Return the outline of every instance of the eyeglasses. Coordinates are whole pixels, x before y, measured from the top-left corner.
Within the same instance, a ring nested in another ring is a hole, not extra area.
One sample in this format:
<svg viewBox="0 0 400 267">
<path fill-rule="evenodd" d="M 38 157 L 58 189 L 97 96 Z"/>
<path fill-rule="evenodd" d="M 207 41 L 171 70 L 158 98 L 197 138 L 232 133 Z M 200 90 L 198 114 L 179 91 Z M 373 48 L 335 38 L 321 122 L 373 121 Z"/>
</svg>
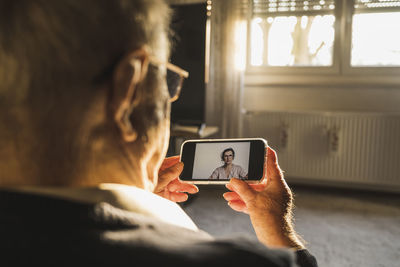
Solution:
<svg viewBox="0 0 400 267">
<path fill-rule="evenodd" d="M 170 97 L 170 102 L 172 102 L 176 101 L 179 97 L 183 83 L 184 79 L 189 77 L 189 73 L 179 67 L 168 62 L 162 62 L 154 57 L 150 57 L 150 62 L 155 65 L 165 65 L 166 69 L 167 69 L 166 78 L 168 90 Z"/>
</svg>

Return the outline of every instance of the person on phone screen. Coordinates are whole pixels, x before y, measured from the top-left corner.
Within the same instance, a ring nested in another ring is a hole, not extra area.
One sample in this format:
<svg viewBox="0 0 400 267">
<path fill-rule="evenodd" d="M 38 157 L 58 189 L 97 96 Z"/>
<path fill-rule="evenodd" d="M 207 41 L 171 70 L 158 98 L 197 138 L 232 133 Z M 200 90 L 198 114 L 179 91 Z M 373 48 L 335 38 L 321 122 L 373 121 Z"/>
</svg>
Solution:
<svg viewBox="0 0 400 267">
<path fill-rule="evenodd" d="M 178 156 L 166 158 L 169 140 L 171 103 L 178 98 L 182 82 L 188 73 L 169 62 L 169 26 L 172 13 L 168 4 L 160 0 L 63 0 L 53 1 L 31 0 L 0 0 L 0 226 L 1 266 L 188 266 L 253 266 L 316 266 L 316 261 L 296 235 L 291 218 L 292 195 L 281 173 L 273 150 L 268 148 L 266 171 L 268 181 L 252 186 L 239 179 L 232 178 L 227 186 L 230 191 L 223 194 L 231 209 L 250 215 L 258 240 L 250 239 L 246 236 L 220 239 L 202 231 L 176 202 L 183 202 L 199 190 L 195 185 L 183 182 L 178 178 L 184 167 Z"/>
<path fill-rule="evenodd" d="M 214 170 L 210 177 L 210 179 L 218 179 L 225 180 L 233 178 L 246 179 L 248 178 L 248 174 L 246 172 L 241 166 L 232 163 L 235 157 L 235 152 L 233 148 L 226 148 L 221 154 L 221 159 L 224 163 L 224 165 L 219 167 Z"/>
</svg>

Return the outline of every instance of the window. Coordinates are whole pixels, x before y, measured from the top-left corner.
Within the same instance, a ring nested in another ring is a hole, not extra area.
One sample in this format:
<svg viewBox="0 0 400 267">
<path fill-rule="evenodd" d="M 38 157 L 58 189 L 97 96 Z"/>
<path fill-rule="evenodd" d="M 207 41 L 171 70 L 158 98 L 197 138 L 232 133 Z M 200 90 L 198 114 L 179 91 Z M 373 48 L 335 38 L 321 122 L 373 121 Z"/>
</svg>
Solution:
<svg viewBox="0 0 400 267">
<path fill-rule="evenodd" d="M 354 13 L 352 21 L 352 38 L 351 61 L 351 66 L 400 66 L 400 1 L 386 0 L 355 0 L 354 8 Z"/>
<path fill-rule="evenodd" d="M 361 73 L 366 69 L 373 70 L 384 67 L 386 74 L 400 73 L 400 0 L 251 0 L 251 14 L 249 18 L 248 59 L 248 71 L 267 71 L 272 70 L 284 73 L 305 70 L 309 73 L 327 73 L 345 75 L 356 72 Z"/>
<path fill-rule="evenodd" d="M 335 7 L 333 0 L 311 0 L 307 1 L 283 0 L 266 0 L 262 1 L 253 1 L 253 11 L 251 23 L 251 60 L 250 64 L 254 66 L 331 66 L 333 62 L 334 23 L 335 21 L 334 11 Z"/>
</svg>

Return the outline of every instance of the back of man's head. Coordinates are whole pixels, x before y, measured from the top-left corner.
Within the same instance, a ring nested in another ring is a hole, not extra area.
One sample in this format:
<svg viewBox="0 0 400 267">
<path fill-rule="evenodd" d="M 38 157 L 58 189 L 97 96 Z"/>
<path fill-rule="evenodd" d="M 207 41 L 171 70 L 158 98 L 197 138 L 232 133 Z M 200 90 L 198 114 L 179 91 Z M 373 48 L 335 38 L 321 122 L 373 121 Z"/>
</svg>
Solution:
<svg viewBox="0 0 400 267">
<path fill-rule="evenodd" d="M 145 45 L 151 48 L 157 47 L 158 35 L 164 33 L 167 27 L 167 6 L 160 1 L 154 0 L 65 0 L 61 1 L 21 0 L 14 1 L 0 0 L 0 148 L 4 143 L 15 142 L 21 152 L 24 148 L 31 157 L 40 160 L 40 152 L 45 150 L 45 145 L 56 151 L 65 139 L 74 139 L 73 133 L 67 133 L 73 127 L 79 127 L 79 119 L 85 111 L 85 106 L 93 100 L 94 92 L 103 84 L 109 82 L 113 69 L 124 54 Z M 54 153 L 55 157 L 66 157 L 67 155 Z M 4 151 L 0 150 L 0 157 L 5 157 Z M 67 152 L 65 148 L 59 151 Z"/>
<path fill-rule="evenodd" d="M 12 1 L 0 0 L 0 58 L 2 63 L 0 67 L 0 90 L 1 96 L 7 95 L 10 100 L 18 101 L 27 98 L 42 98 L 42 93 L 47 98 L 60 93 L 60 87 L 90 86 L 103 81 L 113 66 L 124 53 L 144 45 L 155 45 L 157 34 L 164 30 L 163 20 L 159 16 L 166 13 L 157 12 L 161 7 L 159 1 L 139 0 L 130 1 L 126 0 L 84 0 L 45 1 L 25 0 Z M 54 98 L 54 104 L 59 99 Z"/>
</svg>

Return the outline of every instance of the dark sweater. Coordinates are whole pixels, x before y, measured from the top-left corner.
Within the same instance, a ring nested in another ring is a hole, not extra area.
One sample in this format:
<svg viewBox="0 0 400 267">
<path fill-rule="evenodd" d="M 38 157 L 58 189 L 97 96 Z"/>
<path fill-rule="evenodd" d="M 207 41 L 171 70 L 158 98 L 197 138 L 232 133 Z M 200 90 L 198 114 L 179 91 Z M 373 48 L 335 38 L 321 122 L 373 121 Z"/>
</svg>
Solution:
<svg viewBox="0 0 400 267">
<path fill-rule="evenodd" d="M 214 239 L 204 232 L 197 232 L 162 222 L 156 219 L 132 212 L 117 208 L 107 203 L 87 204 L 53 197 L 23 193 L 4 191 L 0 191 L 0 266 L 163 266 L 184 267 L 205 266 L 250 266 L 296 266 L 296 260 L 302 266 L 317 266 L 315 259 L 306 249 L 295 253 L 287 250 L 277 250 L 269 249 L 260 243 L 246 238 L 222 239 Z"/>
</svg>

